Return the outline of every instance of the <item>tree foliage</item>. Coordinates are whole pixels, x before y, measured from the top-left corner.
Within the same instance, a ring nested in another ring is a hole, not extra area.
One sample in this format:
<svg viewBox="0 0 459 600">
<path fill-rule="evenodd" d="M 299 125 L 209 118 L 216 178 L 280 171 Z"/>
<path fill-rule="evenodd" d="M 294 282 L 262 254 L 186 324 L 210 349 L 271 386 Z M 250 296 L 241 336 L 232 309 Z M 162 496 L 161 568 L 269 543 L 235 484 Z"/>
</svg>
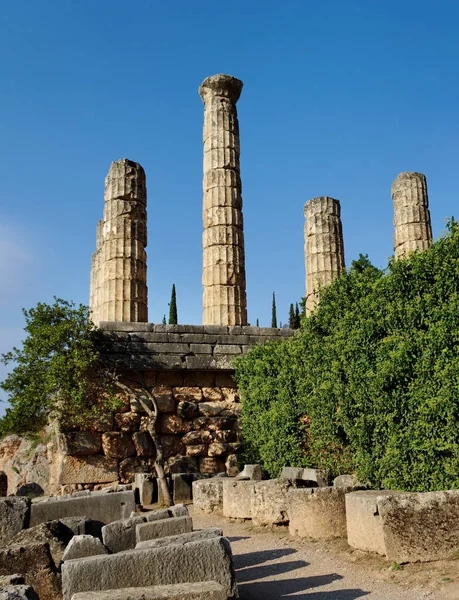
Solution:
<svg viewBox="0 0 459 600">
<path fill-rule="evenodd" d="M 176 291 L 175 284 L 173 284 L 171 294 L 171 300 L 169 304 L 169 324 L 177 324 L 178 322 L 178 315 L 177 306 Z"/>
<path fill-rule="evenodd" d="M 53 305 L 41 303 L 29 310 L 23 310 L 26 323 L 25 329 L 26 337 L 20 349 L 16 348 L 0 357 L 4 365 L 16 365 L 0 386 L 7 394 L 10 405 L 0 423 L 0 434 L 10 433 L 27 434 L 39 431 L 48 421 L 50 417 L 59 419 L 63 426 L 78 426 L 90 415 L 96 415 L 99 410 L 116 408 L 118 402 L 113 387 L 107 379 L 95 374 L 98 361 L 98 353 L 96 348 L 97 328 L 89 321 L 88 308 L 56 298 Z"/>
<path fill-rule="evenodd" d="M 273 328 L 277 328 L 277 316 L 276 303 L 275 294 L 273 291 L 272 302 L 272 308 L 271 323 L 271 327 Z"/>
<path fill-rule="evenodd" d="M 376 486 L 405 490 L 435 490 L 459 487 L 459 227 L 452 221 L 447 233 L 428 250 L 398 261 L 391 261 L 384 272 L 373 267 L 363 255 L 343 276 L 322 292 L 319 306 L 309 318 L 303 319 L 301 332 L 287 341 L 253 348 L 236 364 L 236 376 L 243 399 L 243 432 L 246 451 L 274 477 L 285 464 L 329 468 L 333 473 L 356 472 L 360 478 Z"/>
<path fill-rule="evenodd" d="M 38 432 L 54 418 L 62 430 L 80 428 L 84 429 L 88 419 L 107 412 L 114 412 L 123 407 L 123 395 L 136 400 L 148 415 L 148 429 L 156 449 L 155 466 L 165 501 L 171 504 L 172 500 L 165 475 L 162 442 L 156 431 L 156 423 L 159 411 L 156 399 L 144 382 L 142 373 L 132 373 L 132 382 L 122 377 L 101 359 L 99 349 L 101 345 L 100 332 L 89 319 L 89 312 L 87 307 L 55 298 L 53 306 L 42 303 L 29 310 L 23 310 L 26 322 L 26 336 L 21 349 L 16 348 L 1 357 L 3 364 L 17 364 L 0 386 L 8 394 L 10 405 L 0 423 L 0 436 L 15 433 L 27 436 Z"/>
</svg>

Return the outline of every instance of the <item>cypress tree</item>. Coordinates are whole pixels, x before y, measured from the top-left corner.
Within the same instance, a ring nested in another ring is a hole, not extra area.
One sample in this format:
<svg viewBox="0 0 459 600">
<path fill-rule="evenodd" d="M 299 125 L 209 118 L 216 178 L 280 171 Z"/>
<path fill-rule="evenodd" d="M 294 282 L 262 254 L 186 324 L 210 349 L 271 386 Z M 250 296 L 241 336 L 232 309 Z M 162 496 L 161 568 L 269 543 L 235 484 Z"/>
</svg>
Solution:
<svg viewBox="0 0 459 600">
<path fill-rule="evenodd" d="M 169 306 L 169 324 L 177 324 L 178 322 L 177 304 L 176 299 L 176 293 L 175 284 L 173 284 L 171 294 L 171 300 Z"/>
<path fill-rule="evenodd" d="M 300 315 L 298 303 L 296 303 L 295 312 L 295 324 L 294 328 L 297 329 L 299 329 L 301 324 L 300 319 Z"/>
<path fill-rule="evenodd" d="M 256 322 L 256 326 L 259 327 L 259 319 L 257 318 Z"/>
<path fill-rule="evenodd" d="M 293 303 L 290 304 L 289 315 L 289 328 L 294 329 L 296 329 L 296 323 L 295 316 L 295 312 Z"/>
<path fill-rule="evenodd" d="M 166 318 L 165 314 L 163 315 L 162 324 L 166 324 Z"/>
<path fill-rule="evenodd" d="M 276 305 L 275 294 L 273 291 L 272 306 L 272 312 L 271 327 L 273 328 L 277 328 L 277 316 Z"/>
</svg>

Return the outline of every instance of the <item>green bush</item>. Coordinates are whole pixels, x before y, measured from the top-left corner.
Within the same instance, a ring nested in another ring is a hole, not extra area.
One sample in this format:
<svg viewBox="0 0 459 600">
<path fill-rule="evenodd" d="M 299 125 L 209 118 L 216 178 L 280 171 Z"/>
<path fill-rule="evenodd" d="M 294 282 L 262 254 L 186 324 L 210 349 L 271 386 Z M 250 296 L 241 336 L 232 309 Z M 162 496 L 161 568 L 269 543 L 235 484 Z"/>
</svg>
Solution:
<svg viewBox="0 0 459 600">
<path fill-rule="evenodd" d="M 312 316 L 303 320 L 301 331 L 286 342 L 253 348 L 236 364 L 236 376 L 243 400 L 243 427 L 244 447 L 248 457 L 260 461 L 270 476 L 277 476 L 282 465 L 313 466 L 330 469 L 334 474 L 352 471 L 375 486 L 406 490 L 435 490 L 459 487 L 459 227 L 452 221 L 446 235 L 425 252 L 411 255 L 408 259 L 391 262 L 384 273 L 371 266 L 366 257 L 362 257 L 341 277 L 321 294 L 321 304 Z"/>
</svg>

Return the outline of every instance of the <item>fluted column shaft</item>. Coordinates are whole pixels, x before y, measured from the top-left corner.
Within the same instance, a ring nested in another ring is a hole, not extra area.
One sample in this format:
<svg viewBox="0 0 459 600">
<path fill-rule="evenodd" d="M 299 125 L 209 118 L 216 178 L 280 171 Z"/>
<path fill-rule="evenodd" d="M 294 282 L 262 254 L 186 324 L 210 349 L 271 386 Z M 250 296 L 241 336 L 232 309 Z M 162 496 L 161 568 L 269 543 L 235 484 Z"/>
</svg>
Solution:
<svg viewBox="0 0 459 600">
<path fill-rule="evenodd" d="M 318 304 L 318 290 L 327 286 L 340 276 L 345 267 L 343 237 L 339 201 L 329 197 L 318 197 L 307 202 L 304 207 L 305 223 L 304 227 L 306 279 L 306 315 L 310 314 Z"/>
<path fill-rule="evenodd" d="M 240 150 L 239 129 L 236 104 L 242 89 L 242 81 L 227 75 L 216 75 L 206 79 L 198 89 L 204 104 L 204 127 L 203 132 L 204 152 L 203 203 L 203 324 L 230 325 L 247 325 L 246 285 L 240 166 Z"/>
<path fill-rule="evenodd" d="M 98 224 L 96 250 L 93 256 L 91 278 L 90 307 L 92 319 L 96 324 L 104 321 L 144 322 L 148 321 L 148 300 L 146 258 L 147 233 L 146 226 L 146 183 L 144 170 L 139 164 L 125 159 L 112 163 L 105 181 L 105 190 L 104 219 Z"/>
<path fill-rule="evenodd" d="M 394 208 L 394 253 L 397 260 L 410 252 L 418 250 L 422 251 L 428 249 L 432 244 L 432 234 L 426 178 L 422 173 L 404 172 L 399 174 L 393 183 L 391 190 Z"/>
</svg>

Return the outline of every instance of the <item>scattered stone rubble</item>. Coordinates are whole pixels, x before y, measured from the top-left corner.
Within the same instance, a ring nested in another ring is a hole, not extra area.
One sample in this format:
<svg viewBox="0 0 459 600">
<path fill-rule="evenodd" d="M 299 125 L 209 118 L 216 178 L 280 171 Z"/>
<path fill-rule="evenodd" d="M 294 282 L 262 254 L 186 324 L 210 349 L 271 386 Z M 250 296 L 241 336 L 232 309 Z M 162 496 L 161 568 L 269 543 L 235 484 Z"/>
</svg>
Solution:
<svg viewBox="0 0 459 600">
<path fill-rule="evenodd" d="M 0 550 L 0 600 L 74 600 L 92 598 L 159 600 L 164 598 L 179 600 L 236 600 L 238 596 L 230 544 L 218 528 L 194 531 L 192 521 L 185 504 L 177 504 L 166 509 L 142 510 L 135 512 L 135 494 L 133 490 L 117 492 L 108 489 L 94 492 L 84 491 L 61 497 L 42 498 L 38 501 L 25 498 L 8 497 L 0 498 L 0 508 L 2 531 L 2 546 Z M 39 517 L 35 513 L 34 520 L 51 516 L 56 518 L 31 526 L 31 517 L 36 507 L 44 507 Z M 140 482 L 147 477 L 138 477 Z"/>
</svg>

